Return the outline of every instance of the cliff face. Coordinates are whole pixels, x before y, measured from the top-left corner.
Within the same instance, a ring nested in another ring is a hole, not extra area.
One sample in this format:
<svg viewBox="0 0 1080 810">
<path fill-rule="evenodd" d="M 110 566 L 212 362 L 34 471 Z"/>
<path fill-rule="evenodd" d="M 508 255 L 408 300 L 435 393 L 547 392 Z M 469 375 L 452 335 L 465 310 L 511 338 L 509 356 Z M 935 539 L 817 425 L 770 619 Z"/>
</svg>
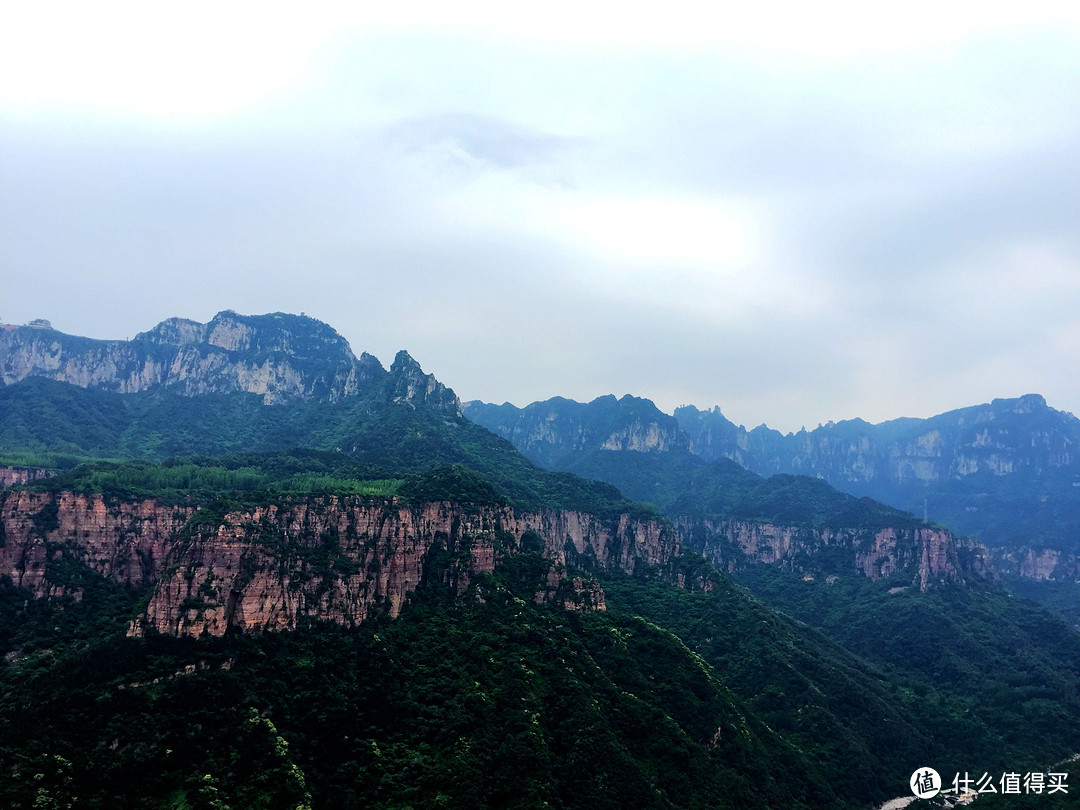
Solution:
<svg viewBox="0 0 1080 810">
<path fill-rule="evenodd" d="M 163 506 L 153 501 L 107 503 L 99 496 L 21 492 L 0 495 L 0 572 L 38 597 L 79 596 L 54 573 L 63 560 L 77 560 L 101 575 L 133 587 L 154 586 L 146 613 L 130 627 L 134 635 L 154 631 L 177 635 L 223 634 L 229 626 L 248 631 L 289 629 L 306 617 L 354 624 L 378 613 L 397 617 L 408 594 L 424 581 L 440 581 L 462 593 L 477 574 L 494 570 L 502 556 L 520 550 L 523 535 L 531 530 L 543 539 L 545 556 L 554 564 L 547 588 L 536 595 L 538 601 L 559 601 L 571 609 L 603 609 L 603 592 L 590 580 L 562 580 L 568 556 L 604 569 L 632 572 L 642 566 L 664 564 L 678 552 L 678 538 L 669 526 L 624 516 L 610 525 L 588 514 L 564 511 L 517 515 L 508 507 L 467 509 L 447 503 L 430 503 L 415 509 L 393 500 L 327 497 L 277 504 L 221 515 Z"/>
<path fill-rule="evenodd" d="M 594 449 L 648 453 L 688 449 L 689 444 L 674 418 L 659 411 L 651 401 L 627 395 L 619 399 L 609 395 L 587 403 L 579 403 L 560 398 L 534 403 L 521 409 L 508 405 L 496 406 L 477 401 L 467 403 L 464 410 L 469 419 L 512 442 L 521 452 L 544 467 L 558 467 L 578 453 Z"/>
<path fill-rule="evenodd" d="M 50 471 L 41 469 L 32 469 L 0 466 L 0 489 L 5 489 L 10 487 L 44 479 L 51 475 Z"/>
<path fill-rule="evenodd" d="M 721 569 L 733 572 L 749 564 L 769 564 L 814 577 L 857 571 L 874 581 L 890 578 L 899 573 L 910 577 L 911 584 L 925 591 L 934 584 L 964 580 L 965 572 L 983 577 L 992 575 L 985 550 L 974 544 L 962 547 L 967 559 L 961 560 L 961 547 L 948 530 L 927 528 L 866 530 L 842 529 L 818 530 L 743 521 L 717 521 L 684 519 L 679 522 L 680 534 L 687 538 L 687 545 L 701 552 Z"/>
<path fill-rule="evenodd" d="M 991 545 L 1007 547 L 1018 553 L 1033 545 L 1052 548 L 1074 557 L 1080 554 L 1080 418 L 1049 407 L 1041 395 L 1031 394 L 944 413 L 927 419 L 900 419 L 875 425 L 856 419 L 822 426 L 786 436 L 762 426 L 750 431 L 732 424 L 716 409 L 705 412 L 686 406 L 674 412 L 682 428 L 691 437 L 694 452 L 705 459 L 730 458 L 763 476 L 783 472 L 815 476 L 846 492 L 875 499 L 923 516 Z M 1002 557 L 1005 567 L 1023 576 L 1036 569 Z"/>
<path fill-rule="evenodd" d="M 96 573 L 137 589 L 158 580 L 173 552 L 173 540 L 195 509 L 164 507 L 152 501 L 106 504 L 100 496 L 15 491 L 0 494 L 0 576 L 9 576 L 15 585 L 25 588 L 38 597 L 58 596 L 70 593 L 78 599 L 79 593 L 68 588 L 57 573 L 56 567 L 65 557 L 74 558 Z"/>
<path fill-rule="evenodd" d="M 727 457 L 760 474 L 790 473 L 819 476 L 834 484 L 888 482 L 896 484 L 933 483 L 979 475 L 1007 476 L 1024 471 L 1040 474 L 1059 468 L 1080 467 L 1080 419 L 1048 407 L 1042 396 L 1031 394 L 1014 399 L 998 399 L 988 404 L 952 411 L 927 419 L 901 419 L 874 425 L 858 419 L 824 425 L 813 430 L 785 435 L 762 426 L 749 431 L 728 421 L 717 409 L 701 411 L 689 405 L 676 410 L 675 419 L 690 438 L 693 451 L 707 460 Z"/>
<path fill-rule="evenodd" d="M 189 397 L 205 394 L 250 393 L 262 396 L 266 405 L 313 398 L 335 401 L 361 394 L 388 376 L 386 371 L 372 355 L 354 356 L 345 339 L 327 325 L 310 318 L 280 313 L 247 317 L 230 311 L 219 313 L 208 324 L 177 318 L 170 319 L 128 341 L 96 340 L 68 335 L 49 328 L 25 327 L 0 331 L 0 383 L 11 384 L 34 375 L 82 387 L 129 394 L 163 387 Z"/>
<path fill-rule="evenodd" d="M 1080 582 L 1080 559 L 1077 555 L 1047 548 L 1037 549 L 1023 547 L 1014 549 L 994 548 L 993 557 L 995 568 L 1005 574 L 1042 581 L 1063 581 Z"/>
</svg>

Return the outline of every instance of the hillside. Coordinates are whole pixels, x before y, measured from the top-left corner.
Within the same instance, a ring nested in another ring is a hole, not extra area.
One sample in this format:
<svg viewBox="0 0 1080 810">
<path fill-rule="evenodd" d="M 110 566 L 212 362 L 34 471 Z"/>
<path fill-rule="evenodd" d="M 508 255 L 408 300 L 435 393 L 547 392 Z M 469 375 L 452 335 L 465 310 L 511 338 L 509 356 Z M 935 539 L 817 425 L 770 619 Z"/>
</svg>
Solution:
<svg viewBox="0 0 1080 810">
<path fill-rule="evenodd" d="M 0 499 L 0 801 L 12 808 L 75 803 L 91 807 L 536 807 L 862 807 L 902 793 L 914 765 L 1032 767 L 1080 749 L 1080 641 L 1044 612 L 996 589 L 978 550 L 912 516 L 803 477 L 760 478 L 723 458 L 710 463 L 695 455 L 672 417 L 659 420 L 646 400 L 604 400 L 598 420 L 582 405 L 562 423 L 544 417 L 547 471 L 465 415 L 455 395 L 402 351 L 389 368 L 351 350 L 328 326 L 293 316 L 221 314 L 207 326 L 173 319 L 131 341 L 98 342 L 36 328 L 8 340 L 0 398 L 0 459 L 8 461 Z M 728 572 L 803 622 L 789 618 L 732 582 Z"/>
</svg>

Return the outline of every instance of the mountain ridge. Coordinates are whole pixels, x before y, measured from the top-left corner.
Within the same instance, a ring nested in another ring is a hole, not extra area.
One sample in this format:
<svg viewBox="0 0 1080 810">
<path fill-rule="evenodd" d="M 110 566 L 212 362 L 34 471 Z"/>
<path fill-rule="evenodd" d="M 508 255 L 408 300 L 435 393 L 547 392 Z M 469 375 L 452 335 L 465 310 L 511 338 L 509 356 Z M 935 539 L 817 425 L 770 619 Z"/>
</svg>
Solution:
<svg viewBox="0 0 1080 810">
<path fill-rule="evenodd" d="M 205 324 L 182 318 L 169 318 L 130 340 L 99 340 L 69 335 L 48 327 L 26 326 L 0 332 L 0 384 L 9 385 L 31 377 L 41 377 L 89 389 L 128 394 L 167 388 L 187 397 L 218 393 L 246 393 L 260 396 L 264 404 L 281 404 L 296 400 L 322 400 L 334 402 L 362 395 L 391 374 L 415 375 L 419 368 L 406 351 L 400 352 L 389 372 L 375 357 L 365 352 L 357 358 L 344 338 L 331 327 L 317 319 L 278 312 L 253 317 L 225 309 Z M 422 386 L 424 394 L 447 399 L 446 407 L 459 408 L 458 400 L 440 384 Z"/>
<path fill-rule="evenodd" d="M 0 799 L 14 808 L 76 800 L 111 806 L 435 806 L 617 806 L 862 807 L 901 792 L 913 765 L 1013 767 L 1078 750 L 1080 642 L 1046 611 L 1011 598 L 978 572 L 977 561 L 947 533 L 897 509 L 839 492 L 817 479 L 787 475 L 763 479 L 724 457 L 710 462 L 692 454 L 673 417 L 656 418 L 648 400 L 607 397 L 595 423 L 585 411 L 546 423 L 566 471 L 544 471 L 499 437 L 465 418 L 454 394 L 404 352 L 366 381 L 355 378 L 352 351 L 309 320 L 224 313 L 221 327 L 169 320 L 139 339 L 134 362 L 119 348 L 41 330 L 18 339 L 19 352 L 35 345 L 41 367 L 23 362 L 24 377 L 0 387 L 0 447 L 12 469 L 36 456 L 58 459 L 56 475 L 40 479 L 12 470 L 0 506 L 0 774 Z M 695 522 L 679 530 L 656 509 L 625 497 L 639 492 Z M 757 599 L 709 560 L 752 583 L 795 619 Z M 147 389 L 119 391 L 150 358 Z M 307 344 L 288 331 L 313 329 Z M 253 384 L 250 369 L 269 370 Z"/>
</svg>

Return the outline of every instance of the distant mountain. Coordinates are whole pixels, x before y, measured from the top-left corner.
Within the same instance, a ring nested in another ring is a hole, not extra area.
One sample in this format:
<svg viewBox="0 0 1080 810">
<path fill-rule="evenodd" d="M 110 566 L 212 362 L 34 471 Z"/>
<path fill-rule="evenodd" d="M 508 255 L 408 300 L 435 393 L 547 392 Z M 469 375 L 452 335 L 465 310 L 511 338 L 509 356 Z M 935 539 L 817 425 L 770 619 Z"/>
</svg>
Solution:
<svg viewBox="0 0 1080 810">
<path fill-rule="evenodd" d="M 610 482 L 631 497 L 653 503 L 678 525 L 687 545 L 730 572 L 761 561 L 793 568 L 808 576 L 824 577 L 858 570 L 874 580 L 896 578 L 898 584 L 926 587 L 932 582 L 984 576 L 987 570 L 979 548 L 959 546 L 950 534 L 923 524 L 917 517 L 874 501 L 845 494 L 814 478 L 784 475 L 763 479 L 725 457 L 709 462 L 690 452 L 691 442 L 673 417 L 662 413 L 651 401 L 628 396 L 618 399 L 608 396 L 583 404 L 559 398 L 532 404 L 522 409 L 471 402 L 465 406 L 466 416 L 511 441 L 529 458 L 549 468 Z"/>
<path fill-rule="evenodd" d="M 1044 609 L 1011 597 L 997 585 L 984 549 L 908 513 L 866 498 L 840 492 L 818 478 L 781 473 L 764 479 L 723 456 L 709 461 L 691 452 L 692 438 L 648 400 L 626 396 L 579 403 L 557 398 L 520 408 L 466 402 L 465 415 L 510 440 L 532 459 L 558 469 L 609 481 L 631 496 L 654 503 L 677 524 L 684 547 L 700 553 L 769 604 L 824 632 L 831 639 L 920 690 L 946 682 L 968 695 L 978 693 L 998 712 L 1055 711 L 1038 703 L 1036 684 L 1057 680 L 1064 694 L 1076 691 L 1076 669 L 1031 680 L 1032 690 L 1009 707 L 983 690 L 1006 672 L 1029 668 L 1018 651 L 1028 637 L 1059 638 L 1063 647 L 1031 653 L 1053 668 L 1072 654 L 1064 652 L 1077 642 L 1075 629 L 1062 638 Z M 677 628 L 695 650 L 707 649 L 712 632 L 697 625 L 698 613 L 668 608 L 663 626 Z M 982 735 L 982 731 L 947 705 L 931 697 L 923 716 L 945 721 L 950 733 Z M 640 589 L 621 593 L 642 616 L 653 603 Z M 618 605 L 618 591 L 607 588 L 608 605 Z M 1075 607 L 1065 612 L 1076 622 Z"/>
<path fill-rule="evenodd" d="M 990 578 L 978 550 L 907 513 L 800 476 L 758 477 L 729 459 L 702 460 L 676 420 L 635 397 L 502 410 L 507 434 L 554 469 L 537 467 L 504 439 L 466 418 L 454 393 L 402 351 L 388 370 L 366 354 L 357 358 L 332 328 L 301 316 L 222 313 L 205 325 L 173 318 L 131 341 L 97 341 L 60 334 L 44 323 L 4 331 L 0 346 L 0 630 L 0 805 L 11 806 L 237 807 L 864 807 L 905 792 L 910 770 L 929 761 L 941 770 L 1037 768 L 1080 749 L 1080 639 L 1038 606 L 1010 598 Z M 798 620 L 778 612 L 734 583 L 726 570 Z M 612 482 L 666 510 L 631 501 Z"/>
<path fill-rule="evenodd" d="M 876 425 L 858 419 L 824 425 L 814 430 L 784 435 L 763 425 L 750 430 L 732 423 L 716 408 L 704 411 L 689 405 L 677 409 L 672 417 L 657 411 L 643 421 L 663 436 L 663 446 L 679 455 L 687 450 L 707 462 L 734 461 L 758 475 L 806 475 L 858 497 L 868 497 L 977 538 L 992 547 L 1002 569 L 1042 581 L 1080 578 L 1080 418 L 1049 407 L 1041 396 L 1033 394 L 953 411 L 926 419 L 900 419 Z M 539 464 L 574 470 L 581 462 L 568 460 L 566 435 L 581 443 L 595 431 L 607 430 L 611 436 L 641 421 L 641 415 L 612 422 L 613 397 L 584 405 L 556 399 L 519 409 L 470 403 L 468 415 L 511 441 Z M 569 434 L 565 429 L 571 419 L 589 426 Z M 649 498 L 649 493 L 636 491 L 635 497 Z"/>
<path fill-rule="evenodd" d="M 691 443 L 691 451 L 705 459 L 729 458 L 762 475 L 781 473 L 812 475 L 852 494 L 867 495 L 929 517 L 990 543 L 1010 545 L 1039 544 L 1070 551 L 1080 543 L 1080 419 L 1049 407 L 1041 396 L 1032 394 L 1014 399 L 997 399 L 988 404 L 956 410 L 926 419 L 900 419 L 875 425 L 859 420 L 830 423 L 811 431 L 785 435 L 762 426 L 749 431 L 728 421 L 717 409 L 703 412 L 689 405 L 676 410 L 674 416 Z"/>
<path fill-rule="evenodd" d="M 180 318 L 169 319 L 129 341 L 97 340 L 64 334 L 49 327 L 27 326 L 11 330 L 0 330 L 0 382 L 7 385 L 29 378 L 48 379 L 94 390 L 127 394 L 164 389 L 186 396 L 235 393 L 257 394 L 268 404 L 311 398 L 335 401 L 360 394 L 386 373 L 377 360 L 367 353 L 356 359 L 344 338 L 326 324 L 311 318 L 280 313 L 258 316 L 245 316 L 224 310 L 206 324 Z"/>
</svg>

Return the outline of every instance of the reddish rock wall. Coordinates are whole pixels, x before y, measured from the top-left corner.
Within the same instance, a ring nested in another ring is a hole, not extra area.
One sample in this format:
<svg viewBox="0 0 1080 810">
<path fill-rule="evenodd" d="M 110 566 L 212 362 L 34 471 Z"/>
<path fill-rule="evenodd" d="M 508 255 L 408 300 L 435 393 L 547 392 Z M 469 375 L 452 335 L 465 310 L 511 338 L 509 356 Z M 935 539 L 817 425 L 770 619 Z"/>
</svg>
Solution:
<svg viewBox="0 0 1080 810">
<path fill-rule="evenodd" d="M 914 529 L 885 528 L 879 531 L 852 529 L 829 529 L 817 530 L 744 521 L 686 521 L 679 522 L 680 534 L 695 536 L 694 547 L 701 547 L 704 554 L 718 566 L 730 572 L 747 563 L 760 563 L 784 566 L 805 573 L 838 573 L 838 561 L 849 570 L 855 570 L 875 581 L 887 578 L 900 571 L 911 571 L 912 583 L 924 590 L 933 583 L 962 579 L 962 568 L 955 539 L 947 530 L 926 528 Z M 825 555 L 829 556 L 828 570 L 816 571 Z"/>
<path fill-rule="evenodd" d="M 563 572 L 568 552 L 594 559 L 599 567 L 631 573 L 640 565 L 663 565 L 679 552 L 678 538 L 670 526 L 624 515 L 610 523 L 580 512 L 548 511 L 517 516 L 510 507 L 465 508 L 440 501 L 413 508 L 395 500 L 331 496 L 291 501 L 191 521 L 195 508 L 165 506 L 153 501 L 107 502 L 100 496 L 17 491 L 0 494 L 0 573 L 39 597 L 60 596 L 67 591 L 47 577 L 48 564 L 68 554 L 98 573 L 133 587 L 155 585 L 146 613 L 130 627 L 134 635 L 154 631 L 178 635 L 222 634 L 230 627 L 251 631 L 290 629 L 309 616 L 353 625 L 377 613 L 397 616 L 410 592 L 432 576 L 463 593 L 476 573 L 492 572 L 500 556 L 519 548 L 523 533 L 532 529 L 543 538 L 547 555 Z M 570 581 L 553 593 L 563 604 L 580 609 L 603 609 L 603 592 L 586 581 Z"/>
<path fill-rule="evenodd" d="M 0 467 L 0 489 L 8 488 L 12 486 L 24 484 L 49 477 L 52 472 L 42 469 L 34 469 L 11 467 Z"/>
</svg>

